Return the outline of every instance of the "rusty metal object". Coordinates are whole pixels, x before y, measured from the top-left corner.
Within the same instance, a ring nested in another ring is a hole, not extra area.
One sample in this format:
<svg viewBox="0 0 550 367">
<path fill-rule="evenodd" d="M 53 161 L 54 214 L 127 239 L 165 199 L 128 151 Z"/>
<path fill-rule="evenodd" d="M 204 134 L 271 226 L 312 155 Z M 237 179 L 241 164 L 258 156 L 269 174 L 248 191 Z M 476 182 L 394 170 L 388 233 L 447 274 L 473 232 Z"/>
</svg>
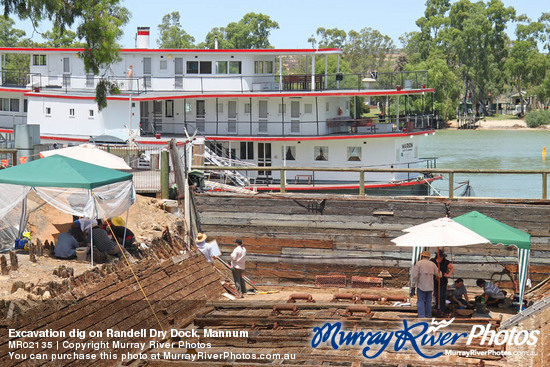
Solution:
<svg viewBox="0 0 550 367">
<path fill-rule="evenodd" d="M 280 305 L 275 305 L 273 308 L 272 315 L 277 315 L 281 314 L 281 311 L 291 311 L 291 314 L 294 315 L 298 314 L 298 309 L 296 305 L 294 304 L 278 304 Z"/>
<path fill-rule="evenodd" d="M 356 297 L 354 294 L 348 293 L 335 293 L 332 300 L 334 302 L 343 301 L 341 300 L 351 301 L 351 302 L 355 301 Z"/>
<path fill-rule="evenodd" d="M 312 295 L 307 293 L 295 293 L 290 295 L 288 300 L 287 303 L 295 303 L 297 299 L 298 300 L 304 300 L 308 302 L 314 303 L 315 302 L 313 299 Z"/>
<path fill-rule="evenodd" d="M 328 287 L 345 288 L 347 283 L 346 280 L 346 276 L 344 275 L 335 274 L 333 275 L 320 275 L 316 276 L 315 285 L 317 287 L 326 288 Z"/>
<path fill-rule="evenodd" d="M 378 301 L 382 298 L 378 295 L 372 294 L 361 294 L 357 296 L 357 300 L 358 302 L 363 301 Z"/>
<path fill-rule="evenodd" d="M 372 277 L 352 276 L 351 283 L 352 288 L 383 288 L 383 278 Z"/>
<path fill-rule="evenodd" d="M 346 310 L 345 315 L 352 316 L 353 316 L 354 313 L 362 313 L 366 315 L 371 314 L 371 310 L 368 306 L 360 305 L 349 305 Z"/>
<path fill-rule="evenodd" d="M 408 300 L 406 296 L 387 295 L 386 295 L 385 297 L 386 301 L 401 302 L 407 302 Z"/>
</svg>

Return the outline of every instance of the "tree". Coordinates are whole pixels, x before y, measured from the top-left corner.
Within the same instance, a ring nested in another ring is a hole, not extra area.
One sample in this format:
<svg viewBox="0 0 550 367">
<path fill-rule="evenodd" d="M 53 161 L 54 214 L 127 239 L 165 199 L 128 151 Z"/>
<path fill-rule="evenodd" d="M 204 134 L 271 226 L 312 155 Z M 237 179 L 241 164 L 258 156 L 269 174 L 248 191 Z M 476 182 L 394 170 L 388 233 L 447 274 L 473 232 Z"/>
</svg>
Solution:
<svg viewBox="0 0 550 367">
<path fill-rule="evenodd" d="M 351 30 L 348 34 L 348 40 L 344 48 L 344 56 L 350 64 L 352 70 L 356 73 L 364 73 L 372 71 L 378 71 L 388 65 L 387 56 L 395 51 L 395 47 L 393 41 L 389 36 L 381 34 L 378 30 L 374 30 L 370 28 L 365 28 L 358 32 Z"/>
<path fill-rule="evenodd" d="M 218 37 L 218 47 L 222 49 L 257 49 L 272 48 L 268 38 L 272 29 L 279 29 L 278 23 L 272 20 L 267 15 L 252 13 L 248 13 L 238 22 L 229 23 L 226 27 L 218 28 L 213 28 L 207 35 L 204 43 L 201 43 L 202 46 L 213 49 L 216 36 Z"/>
<path fill-rule="evenodd" d="M 178 11 L 176 11 L 163 16 L 161 24 L 158 25 L 159 34 L 159 38 L 157 41 L 159 48 L 168 49 L 178 49 L 193 48 L 195 40 L 192 36 L 185 32 L 182 27 L 180 21 L 180 15 Z"/>
<path fill-rule="evenodd" d="M 117 85 L 104 78 L 106 70 L 115 62 L 119 60 L 118 52 L 119 46 L 116 41 L 122 36 L 122 26 L 128 21 L 129 15 L 128 10 L 120 5 L 120 0 L 29 0 L 25 1 L 19 0 L 2 0 L 0 4 L 4 5 L 4 15 L 14 14 L 23 19 L 29 19 L 35 27 L 42 21 L 47 19 L 52 21 L 55 27 L 62 32 L 76 24 L 76 36 L 85 41 L 86 49 L 81 54 L 86 72 L 98 75 L 103 71 L 101 79 L 96 88 L 96 99 L 99 109 L 106 107 L 107 103 L 106 97 L 108 93 L 118 93 Z"/>
<path fill-rule="evenodd" d="M 520 23 L 517 25 L 516 32 L 517 39 L 513 43 L 509 56 L 505 63 L 506 70 L 511 82 L 515 87 L 520 99 L 521 109 L 521 114 L 525 114 L 524 105 L 524 97 L 523 99 L 524 90 L 536 84 L 537 81 L 544 79 L 546 60 L 545 56 L 539 53 L 537 44 L 537 40 L 543 30 L 542 24 L 537 22 L 531 22 L 527 17 L 523 16 L 518 18 L 525 24 Z"/>
<path fill-rule="evenodd" d="M 67 47 L 83 48 L 87 45 L 81 41 L 77 38 L 77 34 L 72 31 L 67 29 L 62 32 L 59 28 L 55 27 L 50 31 L 46 31 L 42 36 L 46 41 L 45 46 L 48 47 L 60 48 Z"/>
<path fill-rule="evenodd" d="M 22 77 L 28 72 L 30 60 L 28 55 L 14 54 L 6 53 L 3 67 L 4 69 L 4 82 L 8 84 L 19 84 Z M 12 19 L 5 17 L 0 17 L 0 45 L 3 47 L 21 47 L 32 46 L 32 42 L 30 40 L 23 38 L 25 35 L 25 31 L 19 29 L 13 28 L 15 23 Z"/>
<path fill-rule="evenodd" d="M 334 28 L 330 29 L 326 29 L 320 26 L 316 31 L 316 35 L 320 37 L 319 41 L 312 35 L 308 40 L 308 42 L 311 42 L 314 49 L 316 47 L 321 48 L 338 48 L 342 49 L 345 44 L 347 35 L 345 31 L 340 29 Z"/>
</svg>

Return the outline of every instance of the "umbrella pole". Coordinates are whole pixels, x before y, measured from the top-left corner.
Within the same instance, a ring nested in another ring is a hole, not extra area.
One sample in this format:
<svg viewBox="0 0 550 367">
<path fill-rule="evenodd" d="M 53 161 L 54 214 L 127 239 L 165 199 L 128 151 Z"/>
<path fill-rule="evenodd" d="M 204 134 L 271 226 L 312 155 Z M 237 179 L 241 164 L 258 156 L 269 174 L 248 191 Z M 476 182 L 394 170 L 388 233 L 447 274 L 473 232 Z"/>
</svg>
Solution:
<svg viewBox="0 0 550 367">
<path fill-rule="evenodd" d="M 436 296 L 436 302 L 437 308 L 439 311 L 441 307 L 440 303 L 441 283 L 441 279 L 440 272 L 441 274 L 440 265 L 441 260 L 439 254 L 440 254 L 440 250 L 439 245 L 437 249 L 436 260 L 438 268 L 438 284 Z"/>
</svg>

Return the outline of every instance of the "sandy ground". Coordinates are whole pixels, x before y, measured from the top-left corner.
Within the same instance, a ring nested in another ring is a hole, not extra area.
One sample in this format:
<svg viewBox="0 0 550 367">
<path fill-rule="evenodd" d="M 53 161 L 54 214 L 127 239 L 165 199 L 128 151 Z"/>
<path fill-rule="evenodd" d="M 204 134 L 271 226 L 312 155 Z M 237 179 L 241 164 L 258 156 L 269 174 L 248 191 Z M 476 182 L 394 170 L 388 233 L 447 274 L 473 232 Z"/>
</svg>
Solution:
<svg viewBox="0 0 550 367">
<path fill-rule="evenodd" d="M 22 281 L 34 287 L 53 281 L 63 281 L 57 276 L 53 275 L 53 270 L 63 265 L 74 269 L 74 274 L 78 275 L 90 269 L 90 263 L 86 261 L 70 260 L 59 260 L 48 256 L 38 257 L 38 263 L 30 263 L 28 254 L 18 254 L 19 270 L 10 272 L 7 276 L 0 276 L 0 299 L 28 298 L 29 294 L 21 289 L 12 294 L 11 289 L 13 281 Z M 136 203 L 130 208 L 127 227 L 136 235 L 137 242 L 150 242 L 153 238 L 161 236 L 162 230 L 167 224 L 171 231 L 175 230 L 178 217 L 162 209 L 162 200 L 138 195 Z M 39 238 L 43 243 L 47 240 L 52 241 L 58 234 L 67 230 L 72 222 L 72 216 L 62 212 L 46 204 L 41 206 L 42 200 L 36 196 L 29 195 L 29 210 L 38 209 L 30 214 L 28 227 L 32 234 L 34 239 Z"/>
<path fill-rule="evenodd" d="M 506 120 L 481 120 L 479 124 L 478 130 L 503 130 L 524 129 L 532 129 L 528 128 L 524 120 L 512 119 L 508 119 Z M 450 120 L 449 123 L 451 129 L 456 128 L 457 124 L 457 120 Z M 542 127 L 543 129 L 546 127 Z"/>
</svg>

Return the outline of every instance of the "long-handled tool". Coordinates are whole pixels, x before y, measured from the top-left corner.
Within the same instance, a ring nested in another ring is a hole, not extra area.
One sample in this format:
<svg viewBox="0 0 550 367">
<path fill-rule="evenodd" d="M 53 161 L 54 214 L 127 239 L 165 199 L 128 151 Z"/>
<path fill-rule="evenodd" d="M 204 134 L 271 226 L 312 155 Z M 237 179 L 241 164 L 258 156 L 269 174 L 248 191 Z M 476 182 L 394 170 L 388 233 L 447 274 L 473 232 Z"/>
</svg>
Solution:
<svg viewBox="0 0 550 367">
<path fill-rule="evenodd" d="M 243 274 L 243 278 L 247 284 L 251 286 L 253 289 L 257 291 L 257 288 L 254 282 L 244 275 Z M 226 262 L 222 259 L 218 257 L 218 258 L 215 259 L 217 260 L 223 264 L 227 269 L 231 270 L 231 266 Z"/>
</svg>

